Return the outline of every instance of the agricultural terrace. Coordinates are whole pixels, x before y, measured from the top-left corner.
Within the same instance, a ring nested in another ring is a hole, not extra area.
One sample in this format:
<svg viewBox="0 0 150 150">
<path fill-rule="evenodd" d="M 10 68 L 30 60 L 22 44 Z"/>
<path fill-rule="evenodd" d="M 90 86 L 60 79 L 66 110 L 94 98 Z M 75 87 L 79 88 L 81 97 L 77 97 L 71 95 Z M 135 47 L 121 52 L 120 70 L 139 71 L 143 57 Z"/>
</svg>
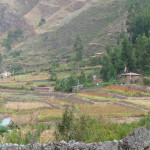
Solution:
<svg viewBox="0 0 150 150">
<path fill-rule="evenodd" d="M 54 139 L 53 135 L 54 129 L 53 123 L 59 121 L 62 117 L 65 108 L 72 108 L 75 114 L 75 118 L 83 115 L 98 119 L 102 119 L 113 122 L 131 122 L 137 120 L 142 116 L 148 113 L 148 110 L 150 110 L 150 98 L 149 93 L 145 93 L 142 91 L 126 87 L 120 86 L 102 86 L 94 88 L 89 88 L 82 90 L 78 93 L 64 93 L 49 91 L 34 91 L 32 87 L 43 87 L 47 86 L 52 88 L 56 81 L 50 81 L 50 74 L 47 72 L 34 72 L 32 73 L 13 76 L 9 78 L 4 79 L 0 79 L 0 119 L 3 119 L 9 116 L 13 122 L 18 125 L 22 127 L 22 132 L 28 131 L 31 126 L 37 123 L 48 124 L 52 125 L 52 128 L 47 130 L 46 129 L 41 133 L 41 137 L 42 142 L 48 141 L 48 138 Z M 62 78 L 66 76 L 69 76 L 70 72 L 58 72 L 58 78 Z M 142 98 L 144 95 L 148 99 L 141 100 L 136 100 L 136 96 Z M 114 95 L 124 96 L 126 99 L 120 99 Z M 90 73 L 92 71 L 88 70 L 86 71 Z M 49 137 L 45 136 L 50 133 Z M 134 100 L 129 98 L 135 98 Z"/>
</svg>

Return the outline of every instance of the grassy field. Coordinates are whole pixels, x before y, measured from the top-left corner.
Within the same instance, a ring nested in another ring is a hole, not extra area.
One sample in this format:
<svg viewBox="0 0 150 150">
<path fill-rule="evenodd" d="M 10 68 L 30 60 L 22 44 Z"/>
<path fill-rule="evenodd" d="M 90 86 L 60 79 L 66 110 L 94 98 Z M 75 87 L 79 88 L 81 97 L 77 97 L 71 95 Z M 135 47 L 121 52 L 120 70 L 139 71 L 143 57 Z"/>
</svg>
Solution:
<svg viewBox="0 0 150 150">
<path fill-rule="evenodd" d="M 112 104 L 96 105 L 85 105 L 79 104 L 78 107 L 81 113 L 84 115 L 88 116 L 101 118 L 101 117 L 103 118 L 107 117 L 105 118 L 118 117 L 129 117 L 134 116 L 138 117 L 139 116 L 143 116 L 145 113 L 143 111 L 135 110 L 137 109 L 128 108 L 117 105 Z"/>
<path fill-rule="evenodd" d="M 32 103 L 34 102 L 8 102 L 8 103 L 4 105 L 4 109 L 9 110 L 17 110 L 15 111 L 24 110 L 31 110 L 43 108 L 47 107 L 52 108 L 50 106 L 44 103 L 38 103 L 40 102 L 34 103 L 36 102 Z"/>
<path fill-rule="evenodd" d="M 108 97 L 107 99 L 107 97 L 99 96 L 93 96 L 82 94 L 78 94 L 80 98 L 81 97 L 92 101 L 112 101 L 116 100 L 116 99 Z"/>
<path fill-rule="evenodd" d="M 118 94 L 125 95 L 126 96 L 141 97 L 148 96 L 146 97 L 150 96 L 150 94 L 148 93 L 144 93 L 143 91 L 139 90 L 126 87 L 118 86 L 107 86 L 104 90 L 108 92 L 112 92 Z"/>
<path fill-rule="evenodd" d="M 134 104 L 138 106 L 142 106 L 144 108 L 148 108 L 150 111 L 150 100 L 126 100 L 126 102 L 128 102 L 132 104 Z"/>
</svg>

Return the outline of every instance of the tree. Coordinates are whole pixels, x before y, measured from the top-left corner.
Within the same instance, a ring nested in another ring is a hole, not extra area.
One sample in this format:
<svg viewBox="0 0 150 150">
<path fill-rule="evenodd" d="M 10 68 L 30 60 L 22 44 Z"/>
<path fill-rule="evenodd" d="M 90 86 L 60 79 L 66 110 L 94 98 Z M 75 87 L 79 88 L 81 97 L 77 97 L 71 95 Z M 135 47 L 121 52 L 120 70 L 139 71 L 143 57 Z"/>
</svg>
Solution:
<svg viewBox="0 0 150 150">
<path fill-rule="evenodd" d="M 74 126 L 73 123 L 74 125 L 73 120 L 74 118 L 73 111 L 72 111 L 68 109 L 67 108 L 63 114 L 62 119 L 62 120 L 57 126 L 57 130 L 56 128 L 55 134 L 56 140 L 59 140 L 61 138 L 64 140 L 68 141 L 71 139 L 71 135 L 73 134 L 71 134 L 73 126 Z"/>
<path fill-rule="evenodd" d="M 41 18 L 41 19 L 38 25 L 39 27 L 46 23 L 46 22 L 45 18 Z"/>
<path fill-rule="evenodd" d="M 81 71 L 81 73 L 79 77 L 79 82 L 83 84 L 86 82 L 86 77 L 84 71 Z"/>
<path fill-rule="evenodd" d="M 134 51 L 136 58 L 136 68 L 137 72 L 142 73 L 143 73 L 147 72 L 148 68 L 149 67 L 147 67 L 150 62 L 148 61 L 150 56 L 149 52 L 150 53 L 149 51 L 148 53 L 148 43 L 150 39 L 150 38 L 148 38 L 144 35 L 139 35 L 137 39 L 136 40 L 135 46 L 134 47 Z"/>
<path fill-rule="evenodd" d="M 76 53 L 76 60 L 77 62 L 82 60 L 83 54 L 83 48 L 82 41 L 79 35 L 77 35 L 76 40 L 74 44 L 74 50 Z"/>
<path fill-rule="evenodd" d="M 148 38 L 150 35 L 150 12 L 149 14 L 150 6 L 150 1 L 148 0 L 141 0 L 143 1 L 139 0 L 128 0 L 129 7 L 128 14 L 128 18 L 127 23 L 128 27 L 128 31 L 130 34 L 130 38 L 131 38 L 133 43 L 137 42 L 136 41 L 136 38 L 140 35 L 141 35 L 145 34 Z"/>
<path fill-rule="evenodd" d="M 72 86 L 73 86 L 77 85 L 78 81 L 77 77 L 74 75 L 72 75 L 70 76 L 66 78 L 66 77 L 60 80 L 57 80 L 55 86 L 55 90 L 58 91 L 68 92 L 72 92 Z"/>
<path fill-rule="evenodd" d="M 111 62 L 111 58 L 109 56 L 105 56 L 103 57 L 103 61 L 102 66 L 103 64 L 101 71 L 100 72 L 101 76 L 104 81 L 108 81 L 112 78 L 116 78 L 116 75 L 117 73 L 115 69 L 113 64 Z"/>
<path fill-rule="evenodd" d="M 126 36 L 122 43 L 122 47 L 121 58 L 124 63 L 124 67 L 128 67 L 127 68 L 129 72 L 131 71 L 134 71 L 135 67 L 134 62 L 135 64 L 133 57 L 132 48 L 133 50 L 132 44 Z"/>
</svg>

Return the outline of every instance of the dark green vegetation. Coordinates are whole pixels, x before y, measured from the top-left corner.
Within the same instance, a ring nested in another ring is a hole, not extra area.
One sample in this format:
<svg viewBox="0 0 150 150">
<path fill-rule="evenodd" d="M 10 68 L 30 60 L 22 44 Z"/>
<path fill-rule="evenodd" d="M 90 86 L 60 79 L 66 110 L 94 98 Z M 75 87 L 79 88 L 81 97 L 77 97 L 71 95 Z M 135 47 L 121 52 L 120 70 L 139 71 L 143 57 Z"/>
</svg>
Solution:
<svg viewBox="0 0 150 150">
<path fill-rule="evenodd" d="M 76 40 L 74 44 L 74 50 L 76 53 L 76 60 L 77 62 L 82 60 L 83 56 L 83 46 L 82 41 L 79 35 L 77 35 Z"/>
<path fill-rule="evenodd" d="M 12 45 L 13 43 L 18 41 L 19 42 L 23 37 L 23 31 L 20 29 L 18 29 L 12 32 L 9 32 L 7 38 L 5 39 L 4 40 L 2 44 L 2 46 L 6 48 L 7 51 L 10 51 L 12 49 Z"/>
<path fill-rule="evenodd" d="M 131 1 L 133 2 L 128 1 L 128 7 L 129 9 L 128 14 L 128 18 L 127 22 L 128 26 L 129 37 L 128 37 L 124 35 L 124 38 L 119 39 L 118 45 L 117 45 L 113 48 L 107 48 L 107 56 L 104 56 L 102 64 L 103 66 L 101 71 L 102 77 L 103 79 L 108 81 L 112 78 L 116 78 L 117 75 L 123 73 L 124 71 L 127 72 L 136 72 L 144 75 L 148 75 L 150 72 L 150 33 L 149 35 L 150 27 L 150 15 L 149 11 L 150 7 L 150 1 L 148 0 L 141 1 L 137 0 Z M 121 40 L 121 45 L 120 43 Z"/>
<path fill-rule="evenodd" d="M 45 24 L 46 22 L 47 21 L 43 18 L 42 17 L 38 25 L 39 27 Z"/>
<path fill-rule="evenodd" d="M 72 87 L 75 86 L 84 85 L 86 86 L 88 84 L 92 84 L 92 86 L 95 86 L 96 84 L 93 85 L 92 82 L 92 75 L 88 74 L 90 75 L 85 75 L 84 71 L 81 71 L 80 75 L 75 74 L 77 73 L 72 74 L 68 77 L 62 78 L 64 79 L 58 80 L 56 81 L 55 90 L 58 91 L 68 92 L 72 92 Z"/>
</svg>

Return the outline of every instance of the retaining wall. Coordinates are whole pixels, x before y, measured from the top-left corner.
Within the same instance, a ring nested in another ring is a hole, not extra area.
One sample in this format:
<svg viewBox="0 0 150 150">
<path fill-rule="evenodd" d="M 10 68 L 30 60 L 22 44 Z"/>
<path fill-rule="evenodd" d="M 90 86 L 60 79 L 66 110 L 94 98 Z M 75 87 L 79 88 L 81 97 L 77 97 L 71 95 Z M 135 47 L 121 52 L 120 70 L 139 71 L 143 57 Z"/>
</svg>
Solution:
<svg viewBox="0 0 150 150">
<path fill-rule="evenodd" d="M 146 128 L 138 128 L 140 129 L 136 129 L 133 133 L 129 135 L 125 138 L 119 141 L 114 141 L 116 140 L 109 142 L 111 141 L 106 142 L 94 143 L 87 144 L 80 142 L 70 141 L 68 142 L 62 141 L 58 143 L 39 144 L 22 145 L 12 144 L 6 144 L 1 147 L 0 150 L 150 150 L 150 130 Z"/>
</svg>

